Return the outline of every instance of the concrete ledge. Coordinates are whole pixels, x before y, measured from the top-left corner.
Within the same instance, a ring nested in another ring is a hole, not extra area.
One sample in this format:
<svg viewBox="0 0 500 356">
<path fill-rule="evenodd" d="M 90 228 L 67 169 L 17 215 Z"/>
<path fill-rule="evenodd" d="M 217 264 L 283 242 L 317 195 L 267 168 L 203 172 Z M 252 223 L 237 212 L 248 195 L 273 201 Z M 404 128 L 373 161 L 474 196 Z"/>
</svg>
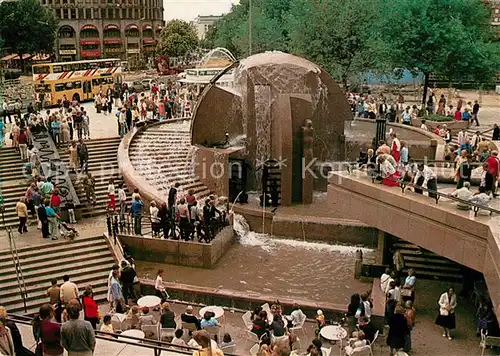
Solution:
<svg viewBox="0 0 500 356">
<path fill-rule="evenodd" d="M 371 247 L 376 247 L 378 242 L 378 229 L 374 228 L 356 220 L 322 217 L 324 216 L 294 215 L 281 213 L 275 214 L 267 210 L 263 212 L 252 206 L 236 204 L 233 209 L 234 212 L 243 215 L 248 223 L 251 230 L 260 233 L 265 233 L 286 238 L 293 238 L 310 241 L 319 241 L 333 244 L 337 243 L 346 244 L 363 245 Z"/>
<path fill-rule="evenodd" d="M 448 129 L 450 129 L 452 135 L 459 134 L 457 133 L 463 129 L 468 129 L 469 122 L 465 121 L 461 121 L 453 120 L 453 119 L 449 121 L 442 121 L 442 122 L 426 120 L 426 126 L 432 131 L 439 125 L 441 126 L 445 124 L 446 124 Z M 420 127 L 422 123 L 422 118 L 418 118 L 412 122 L 412 126 L 420 128 Z"/>
<path fill-rule="evenodd" d="M 329 178 L 328 195 L 328 206 L 333 211 L 339 211 L 372 226 L 424 248 L 477 271 L 482 272 L 488 285 L 489 295 L 495 307 L 495 314 L 500 317 L 500 216 L 480 216 L 475 217 L 467 211 L 461 211 L 457 209 L 455 203 L 450 201 L 440 201 L 438 205 L 429 197 L 409 192 L 403 194 L 401 189 L 374 183 L 360 172 L 356 172 L 358 176 L 350 175 L 345 172 L 333 172 Z"/>
<path fill-rule="evenodd" d="M 219 233 L 213 241 L 209 243 L 187 242 L 180 240 L 168 240 L 130 235 L 119 235 L 120 242 L 127 247 L 131 254 L 137 259 L 146 261 L 186 266 L 191 267 L 214 268 L 217 262 L 225 253 L 233 242 L 234 236 L 234 231 L 232 226 L 227 226 Z"/>
<path fill-rule="evenodd" d="M 270 295 L 225 289 L 212 288 L 181 284 L 164 282 L 165 287 L 172 299 L 187 302 L 197 303 L 205 305 L 216 305 L 231 308 L 245 310 L 252 310 L 256 307 L 266 303 L 272 304 L 274 301 L 279 300 L 285 310 L 286 315 L 291 313 L 293 304 L 298 303 L 304 313 L 310 318 L 315 319 L 317 309 L 322 310 L 327 320 L 339 321 L 347 311 L 347 305 L 296 299 L 280 298 Z M 155 294 L 155 281 L 146 279 L 141 279 L 141 294 L 146 295 Z M 376 327 L 383 327 L 383 314 L 381 315 L 372 315 L 372 321 Z"/>
</svg>

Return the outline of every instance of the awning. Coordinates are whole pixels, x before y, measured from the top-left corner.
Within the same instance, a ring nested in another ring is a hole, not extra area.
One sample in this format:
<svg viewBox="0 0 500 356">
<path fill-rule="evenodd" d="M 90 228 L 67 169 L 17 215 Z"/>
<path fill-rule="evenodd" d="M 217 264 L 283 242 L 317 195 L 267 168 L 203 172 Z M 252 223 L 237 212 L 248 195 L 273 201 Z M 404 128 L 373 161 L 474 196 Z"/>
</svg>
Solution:
<svg viewBox="0 0 500 356">
<path fill-rule="evenodd" d="M 99 45 L 100 43 L 100 41 L 98 40 L 81 40 L 80 43 L 80 45 Z"/>
<path fill-rule="evenodd" d="M 0 59 L 0 61 L 18 60 L 19 60 L 19 56 L 16 54 L 10 54 Z M 29 59 L 33 57 L 33 55 L 29 54 L 23 54 L 22 56 L 23 60 L 25 60 Z"/>
<path fill-rule="evenodd" d="M 154 44 L 156 41 L 153 39 L 144 39 L 143 42 L 145 44 Z"/>
<path fill-rule="evenodd" d="M 152 28 L 153 27 L 149 24 L 145 24 L 143 27 L 143 30 L 151 30 Z"/>
<path fill-rule="evenodd" d="M 9 54 L 11 55 L 8 55 L 0 59 L 0 61 L 8 61 L 13 59 L 17 57 L 17 59 L 19 58 L 18 55 L 14 54 Z"/>
<path fill-rule="evenodd" d="M 34 61 L 44 61 L 50 59 L 50 55 L 37 54 L 36 56 L 35 54 L 35 56 L 31 58 Z"/>
<path fill-rule="evenodd" d="M 133 29 L 138 30 L 138 26 L 133 24 L 129 25 L 126 27 L 126 30 L 130 30 Z"/>
<path fill-rule="evenodd" d="M 109 40 L 104 40 L 104 44 L 120 44 L 123 42 L 119 39 L 107 39 Z"/>
<path fill-rule="evenodd" d="M 118 25 L 114 24 L 109 24 L 105 26 L 104 29 L 105 30 L 118 30 L 120 29 Z"/>
<path fill-rule="evenodd" d="M 159 25 L 156 27 L 158 28 L 156 29 L 161 31 L 163 28 L 163 26 Z"/>
<path fill-rule="evenodd" d="M 92 30 L 90 29 L 98 31 L 97 27 L 93 25 L 89 24 L 85 25 L 80 29 L 83 30 Z"/>
</svg>

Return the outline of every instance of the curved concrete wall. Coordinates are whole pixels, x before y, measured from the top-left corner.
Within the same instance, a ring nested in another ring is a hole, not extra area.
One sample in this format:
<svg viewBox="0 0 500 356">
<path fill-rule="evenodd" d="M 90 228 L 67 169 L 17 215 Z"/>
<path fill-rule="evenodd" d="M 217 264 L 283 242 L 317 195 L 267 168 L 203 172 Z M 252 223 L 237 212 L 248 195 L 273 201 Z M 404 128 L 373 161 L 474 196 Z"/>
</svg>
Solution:
<svg viewBox="0 0 500 356">
<path fill-rule="evenodd" d="M 483 273 L 488 286 L 490 297 L 494 305 L 496 315 L 500 317 L 500 216 L 479 216 L 475 217 L 466 211 L 457 210 L 455 204 L 450 201 L 441 201 L 436 205 L 435 200 L 422 195 L 409 192 L 403 194 L 400 188 L 387 186 L 373 183 L 361 172 L 351 175 L 345 172 L 333 172 L 329 179 L 327 206 L 333 211 L 340 211 L 350 217 L 410 242 L 475 270 Z"/>
<path fill-rule="evenodd" d="M 387 131 L 392 128 L 400 140 L 408 143 L 411 157 L 417 159 L 444 160 L 445 144 L 444 140 L 431 132 L 414 127 L 395 123 L 387 123 Z M 356 120 L 345 123 L 347 159 L 353 160 L 358 157 L 361 148 L 365 149 L 372 146 L 372 141 L 375 136 L 376 128 L 376 124 L 374 120 L 361 118 L 357 118 Z"/>
<path fill-rule="evenodd" d="M 160 202 L 164 201 L 164 195 L 160 192 L 137 173 L 130 160 L 129 151 L 131 145 L 135 138 L 141 133 L 146 130 L 151 129 L 158 125 L 165 124 L 166 121 L 145 125 L 136 130 L 131 131 L 125 135 L 120 144 L 117 153 L 118 165 L 124 181 L 130 192 L 137 187 L 144 202 L 149 202 L 153 200 Z M 186 120 L 186 118 L 169 120 L 169 122 L 173 122 Z"/>
</svg>

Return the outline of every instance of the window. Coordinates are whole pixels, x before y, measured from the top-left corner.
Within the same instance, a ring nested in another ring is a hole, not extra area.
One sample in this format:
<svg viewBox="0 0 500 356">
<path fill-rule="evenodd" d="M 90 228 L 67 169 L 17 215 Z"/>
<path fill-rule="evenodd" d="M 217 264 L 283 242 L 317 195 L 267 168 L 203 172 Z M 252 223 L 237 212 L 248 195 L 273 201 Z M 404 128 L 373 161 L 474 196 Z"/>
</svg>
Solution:
<svg viewBox="0 0 500 356">
<path fill-rule="evenodd" d="M 127 9 L 122 9 L 122 19 L 126 19 L 127 17 Z"/>
<path fill-rule="evenodd" d="M 65 84 L 61 83 L 57 83 L 59 84 L 55 84 L 55 91 L 58 92 L 66 90 L 65 88 Z"/>
<path fill-rule="evenodd" d="M 88 8 L 86 8 L 85 11 L 85 18 L 87 19 L 91 19 L 92 17 L 92 9 Z"/>
<path fill-rule="evenodd" d="M 65 19 L 69 19 L 69 18 L 70 12 L 69 14 L 69 9 L 62 9 L 62 18 Z"/>
<path fill-rule="evenodd" d="M 49 92 L 51 91 L 51 87 L 50 84 L 38 84 L 36 85 L 35 86 L 35 92 L 39 93 L 42 92 Z"/>
<path fill-rule="evenodd" d="M 62 71 L 62 67 L 59 65 L 54 65 L 53 68 L 53 73 L 61 73 Z"/>
<path fill-rule="evenodd" d="M 46 74 L 50 73 L 50 67 L 48 66 L 34 66 L 33 69 L 33 73 L 36 74 Z"/>
<path fill-rule="evenodd" d="M 70 18 L 72 19 L 76 19 L 76 9 L 74 8 L 72 9 L 70 9 Z"/>
</svg>

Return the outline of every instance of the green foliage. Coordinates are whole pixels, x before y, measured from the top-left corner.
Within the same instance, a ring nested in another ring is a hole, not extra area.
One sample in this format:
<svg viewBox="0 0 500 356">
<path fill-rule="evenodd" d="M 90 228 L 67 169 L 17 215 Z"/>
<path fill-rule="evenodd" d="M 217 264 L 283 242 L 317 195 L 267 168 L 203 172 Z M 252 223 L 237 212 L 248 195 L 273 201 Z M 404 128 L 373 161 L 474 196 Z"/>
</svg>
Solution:
<svg viewBox="0 0 500 356">
<path fill-rule="evenodd" d="M 494 38 L 490 22 L 490 11 L 484 3 L 480 0 L 380 0 L 386 10 L 384 16 L 376 25 L 382 41 L 389 44 L 391 48 L 390 62 L 396 67 L 406 68 L 414 72 L 421 71 L 426 75 L 433 73 L 447 77 L 451 81 L 466 77 L 479 81 L 491 81 L 494 75 L 500 68 L 500 58 L 498 45 L 492 43 Z"/>
<path fill-rule="evenodd" d="M 292 0 L 286 23 L 290 39 L 290 51 L 305 57 L 321 65 L 335 77 L 340 80 L 346 85 L 349 78 L 368 69 L 380 71 L 385 69 L 377 59 L 380 54 L 384 53 L 385 47 L 380 41 L 376 42 L 376 34 L 372 29 L 370 25 L 378 20 L 379 13 L 378 0 L 324 0 L 320 1 L 300 0 Z"/>
<path fill-rule="evenodd" d="M 431 114 L 433 115 L 427 115 L 423 117 L 420 118 L 423 120 L 439 122 L 446 122 L 453 121 L 453 119 L 452 117 L 435 114 Z"/>
<path fill-rule="evenodd" d="M 161 32 L 159 40 L 156 48 L 157 54 L 166 55 L 172 57 L 181 57 L 186 55 L 197 48 L 198 44 L 198 39 L 196 31 L 193 26 L 182 20 L 171 20 L 166 25 Z"/>
<path fill-rule="evenodd" d="M 283 13 L 287 11 L 289 4 L 291 0 L 252 0 L 252 9 L 250 17 L 250 8 L 249 0 L 241 0 L 239 4 L 233 5 L 232 11 L 219 20 L 214 27 L 212 32 L 207 35 L 207 39 L 216 47 L 224 47 L 231 51 L 236 57 L 248 56 L 249 52 L 249 33 L 251 28 L 252 40 L 252 53 L 256 53 L 271 50 L 287 50 L 287 33 L 283 23 Z M 248 25 L 251 16 L 251 26 Z"/>
<path fill-rule="evenodd" d="M 41 5 L 40 1 L 36 0 L 21 0 L 17 1 L 0 3 L 0 35 L 3 40 L 7 52 L 21 54 L 28 53 L 32 54 L 39 53 L 53 53 L 55 39 L 57 28 L 57 21 L 51 12 Z"/>
<path fill-rule="evenodd" d="M 490 9 L 480 0 L 252 0 L 252 9 L 250 17 L 249 0 L 241 0 L 239 4 L 233 6 L 232 11 L 223 17 L 207 35 L 207 45 L 226 47 L 238 57 L 248 56 L 249 52 L 249 18 L 252 17 L 252 53 L 270 50 L 282 50 L 305 57 L 321 65 L 337 79 L 346 84 L 350 81 L 356 81 L 356 76 L 367 71 L 390 74 L 399 68 L 406 68 L 414 73 L 423 72 L 427 77 L 431 73 L 446 77 L 453 81 L 467 77 L 482 82 L 491 81 L 500 69 L 500 47 L 490 24 Z"/>
</svg>

